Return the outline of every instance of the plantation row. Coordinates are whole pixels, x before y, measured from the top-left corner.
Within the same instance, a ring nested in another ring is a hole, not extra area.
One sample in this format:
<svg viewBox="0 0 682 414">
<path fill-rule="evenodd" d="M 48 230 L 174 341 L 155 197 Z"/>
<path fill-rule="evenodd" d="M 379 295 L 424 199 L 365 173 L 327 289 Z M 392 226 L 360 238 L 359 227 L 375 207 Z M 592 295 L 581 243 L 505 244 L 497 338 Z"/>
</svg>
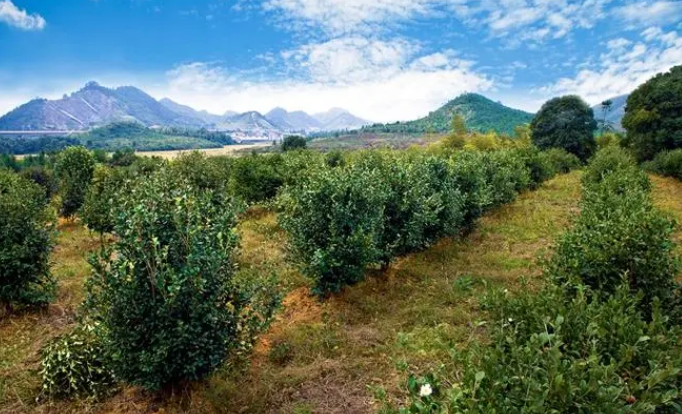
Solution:
<svg viewBox="0 0 682 414">
<path fill-rule="evenodd" d="M 519 192 L 536 186 L 560 172 L 567 172 L 580 164 L 576 157 L 557 149 L 543 152 L 530 148 L 487 152 L 456 151 L 452 156 L 439 156 L 420 153 L 391 153 L 371 152 L 361 153 L 341 167 L 313 169 L 308 176 L 287 187 L 281 197 L 279 221 L 288 234 L 296 258 L 301 264 L 303 273 L 314 280 L 314 292 L 320 296 L 339 291 L 342 287 L 361 280 L 368 266 L 387 265 L 394 258 L 425 247 L 442 237 L 456 235 L 470 228 L 478 217 L 490 209 L 512 201 Z"/>
<path fill-rule="evenodd" d="M 650 195 L 650 182 L 631 157 L 620 148 L 612 147 L 598 152 L 584 174 L 582 209 L 572 228 L 559 241 L 545 269 L 546 285 L 536 292 L 529 288 L 515 294 L 499 290 L 489 293 L 482 302 L 482 308 L 488 312 L 487 337 L 483 344 L 476 338 L 463 349 L 452 349 L 453 360 L 439 371 L 409 378 L 410 400 L 400 409 L 387 402 L 383 391 L 376 394 L 385 401 L 384 413 L 535 413 L 558 412 L 625 413 L 673 413 L 682 410 L 682 363 L 680 286 L 674 281 L 681 267 L 671 237 L 674 223 L 653 206 Z"/>
</svg>

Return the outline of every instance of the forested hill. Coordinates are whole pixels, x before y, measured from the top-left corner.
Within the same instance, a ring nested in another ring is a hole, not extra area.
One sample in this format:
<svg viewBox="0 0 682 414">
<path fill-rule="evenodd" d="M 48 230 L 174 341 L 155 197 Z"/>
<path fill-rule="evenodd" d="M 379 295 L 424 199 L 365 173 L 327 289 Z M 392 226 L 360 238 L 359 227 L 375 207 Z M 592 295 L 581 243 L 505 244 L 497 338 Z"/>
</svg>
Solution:
<svg viewBox="0 0 682 414">
<path fill-rule="evenodd" d="M 364 131 L 375 132 L 408 133 L 449 132 L 452 116 L 457 113 L 465 117 L 467 127 L 471 130 L 481 132 L 493 131 L 512 135 L 515 127 L 519 125 L 530 123 L 534 115 L 523 111 L 507 107 L 498 102 L 493 101 L 479 94 L 469 93 L 461 95 L 427 116 L 418 120 L 388 124 L 377 124 L 363 128 Z"/>
</svg>

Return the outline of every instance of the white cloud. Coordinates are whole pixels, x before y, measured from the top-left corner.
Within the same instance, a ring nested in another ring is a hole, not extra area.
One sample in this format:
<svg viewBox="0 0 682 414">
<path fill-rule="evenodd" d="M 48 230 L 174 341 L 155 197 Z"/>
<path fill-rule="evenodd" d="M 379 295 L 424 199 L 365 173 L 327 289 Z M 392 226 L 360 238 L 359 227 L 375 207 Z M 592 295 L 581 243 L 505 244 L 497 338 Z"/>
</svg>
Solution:
<svg viewBox="0 0 682 414">
<path fill-rule="evenodd" d="M 629 43 L 618 39 L 608 42 L 608 51 L 601 56 L 598 63 L 589 65 L 584 69 L 578 72 L 574 78 L 563 78 L 548 86 L 541 88 L 536 92 L 550 96 L 570 94 L 578 94 L 592 104 L 596 104 L 608 98 L 630 92 L 656 74 L 667 71 L 674 66 L 682 64 L 682 36 L 675 32 L 665 32 L 659 28 L 649 28 L 640 33 L 645 42 Z"/>
<path fill-rule="evenodd" d="M 643 1 L 637 1 L 615 9 L 615 15 L 621 18 L 626 22 L 630 24 L 640 26 L 663 25 L 679 22 L 682 17 L 682 2 L 678 0 L 674 1 L 655 1 L 645 0 Z"/>
<path fill-rule="evenodd" d="M 345 34 L 355 32 L 366 32 L 375 30 L 380 26 L 392 22 L 409 19 L 421 15 L 428 15 L 434 11 L 433 6 L 437 1 L 429 0 L 276 0 L 266 0 L 263 5 L 265 11 L 283 12 L 286 19 L 290 22 L 304 26 L 310 26 L 321 27 L 327 34 L 334 35 Z"/>
<path fill-rule="evenodd" d="M 419 46 L 402 40 L 390 42 L 351 37 L 337 39 L 327 42 L 307 45 L 284 54 L 284 63 L 293 71 L 301 71 L 308 74 L 300 79 L 252 81 L 232 74 L 224 68 L 209 63 L 193 63 L 177 67 L 168 73 L 168 85 L 158 90 L 157 96 L 168 95 L 174 100 L 216 113 L 222 113 L 229 109 L 239 111 L 257 110 L 265 112 L 277 106 L 292 110 L 304 110 L 310 112 L 321 112 L 333 107 L 345 107 L 362 117 L 375 121 L 385 122 L 412 119 L 422 116 L 463 92 L 485 92 L 493 89 L 493 82 L 487 77 L 474 71 L 472 62 L 459 59 L 454 51 L 446 50 L 429 54 L 419 54 Z"/>
<path fill-rule="evenodd" d="M 486 27 L 494 37 L 510 37 L 514 42 L 531 41 L 538 42 L 548 39 L 565 37 L 573 28 L 591 28 L 601 19 L 606 18 L 608 5 L 617 0 L 371 0 L 265 0 L 262 7 L 286 22 L 285 27 L 296 30 L 307 29 L 311 27 L 320 29 L 328 36 L 375 33 L 385 31 L 392 28 L 397 24 L 421 17 L 434 18 L 458 18 L 473 28 Z"/>
<path fill-rule="evenodd" d="M 0 21 L 23 30 L 41 30 L 46 26 L 46 22 L 44 18 L 37 14 L 29 14 L 26 10 L 22 10 L 15 6 L 11 0 L 0 0 Z"/>
</svg>

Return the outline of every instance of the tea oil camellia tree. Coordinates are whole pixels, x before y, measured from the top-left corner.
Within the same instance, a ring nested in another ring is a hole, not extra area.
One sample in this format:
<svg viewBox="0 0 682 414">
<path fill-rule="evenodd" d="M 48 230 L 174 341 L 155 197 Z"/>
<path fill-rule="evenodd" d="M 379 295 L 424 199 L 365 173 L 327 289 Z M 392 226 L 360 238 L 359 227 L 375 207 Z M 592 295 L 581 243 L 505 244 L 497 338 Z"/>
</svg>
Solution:
<svg viewBox="0 0 682 414">
<path fill-rule="evenodd" d="M 62 203 L 60 214 L 65 217 L 71 217 L 76 214 L 85 202 L 86 195 L 95 170 L 95 160 L 92 154 L 84 147 L 69 147 L 61 153 L 55 168 L 56 174 L 59 181 L 60 190 L 60 194 L 62 198 Z"/>
<path fill-rule="evenodd" d="M 231 254 L 237 243 L 235 216 L 230 208 L 214 203 L 210 192 L 195 190 L 185 183 L 178 182 L 166 170 L 136 183 L 120 201 L 113 230 L 117 237 L 112 247 L 104 250 L 93 262 L 94 273 L 88 285 L 88 308 L 92 317 L 103 326 L 102 344 L 115 376 L 122 381 L 154 390 L 186 380 L 196 380 L 208 374 L 222 363 L 231 349 L 237 346 L 240 331 L 239 320 L 247 303 L 233 282 L 234 265 Z"/>
<path fill-rule="evenodd" d="M 36 184 L 7 170 L 0 170 L 0 303 L 7 311 L 11 311 L 14 305 L 43 305 L 52 300 L 55 294 L 56 284 L 49 271 L 49 258 L 53 245 L 53 225 L 54 219 L 49 212 L 44 190 Z"/>
</svg>

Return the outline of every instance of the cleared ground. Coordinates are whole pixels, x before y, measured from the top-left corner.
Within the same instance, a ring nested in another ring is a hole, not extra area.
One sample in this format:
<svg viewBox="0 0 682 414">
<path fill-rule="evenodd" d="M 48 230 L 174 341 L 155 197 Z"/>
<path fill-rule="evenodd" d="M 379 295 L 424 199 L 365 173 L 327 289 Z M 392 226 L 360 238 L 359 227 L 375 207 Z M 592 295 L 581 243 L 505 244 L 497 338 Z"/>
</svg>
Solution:
<svg viewBox="0 0 682 414">
<path fill-rule="evenodd" d="M 160 398 L 136 389 L 126 389 L 110 400 L 98 403 L 74 402 L 35 405 L 40 380 L 37 373 L 40 346 L 52 336 L 73 325 L 73 314 L 82 297 L 82 283 L 89 271 L 83 255 L 98 247 L 98 240 L 78 225 L 62 224 L 59 246 L 54 255 L 54 271 L 61 283 L 59 301 L 44 312 L 15 315 L 0 323 L 0 413 L 31 412 L 159 413 L 370 413 L 377 410 L 370 387 L 382 386 L 397 400 L 403 397 L 403 384 L 409 372 L 422 372 L 448 360 L 448 349 L 479 333 L 474 327 L 479 316 L 478 299 L 488 286 L 505 286 L 511 290 L 519 288 L 522 278 L 538 284 L 541 271 L 540 260 L 578 212 L 580 171 L 553 179 L 536 191 L 523 194 L 516 201 L 485 216 L 475 231 L 462 239 L 445 239 L 425 251 L 402 258 L 387 271 L 370 273 L 368 280 L 321 304 L 309 296 L 307 282 L 287 261 L 283 245 L 285 240 L 273 214 L 266 211 L 253 211 L 240 226 L 242 249 L 238 259 L 242 272 L 276 272 L 288 293 L 283 311 L 274 325 L 260 340 L 253 355 L 243 359 L 236 358 L 209 379 Z M 673 216 L 682 217 L 682 182 L 654 177 L 656 203 Z"/>
</svg>

